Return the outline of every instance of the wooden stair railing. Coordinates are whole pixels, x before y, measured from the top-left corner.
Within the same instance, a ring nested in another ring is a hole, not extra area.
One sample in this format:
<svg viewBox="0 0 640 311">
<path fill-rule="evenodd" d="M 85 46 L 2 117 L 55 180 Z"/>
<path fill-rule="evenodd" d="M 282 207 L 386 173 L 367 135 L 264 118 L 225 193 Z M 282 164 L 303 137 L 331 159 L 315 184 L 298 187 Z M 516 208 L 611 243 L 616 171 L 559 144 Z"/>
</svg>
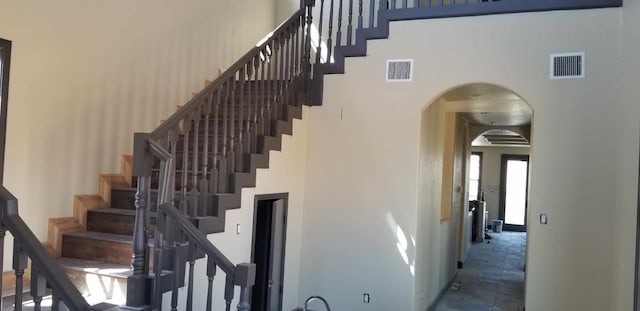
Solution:
<svg viewBox="0 0 640 311">
<path fill-rule="evenodd" d="M 188 293 L 187 311 L 192 309 L 193 276 L 189 277 L 188 284 L 183 284 L 186 258 L 192 261 L 206 255 L 209 264 L 220 268 L 227 274 L 226 307 L 229 311 L 235 285 L 242 287 L 238 310 L 249 310 L 248 288 L 254 283 L 253 264 L 234 265 L 208 242 L 205 234 L 224 227 L 224 214 L 227 209 L 240 207 L 240 188 L 254 185 L 256 168 L 266 166 L 262 162 L 274 144 L 272 140 L 288 130 L 282 128 L 290 125 L 291 117 L 301 114 L 301 102 L 308 92 L 311 71 L 310 54 L 311 49 L 310 30 L 314 0 L 305 0 L 302 7 L 268 36 L 152 132 L 135 134 L 132 172 L 137 184 L 135 199 L 136 216 L 133 239 L 132 273 L 127 282 L 127 308 L 140 310 L 159 309 L 162 303 L 162 292 L 171 291 L 171 308 L 176 311 L 178 298 L 178 287 L 186 285 Z M 157 213 L 159 230 L 154 238 L 154 255 L 150 251 L 149 240 L 152 235 L 150 215 L 154 209 Z M 166 218 L 179 225 L 180 235 L 176 236 L 160 222 Z M 152 278 L 170 269 L 174 276 L 172 284 L 163 284 L 165 278 Z M 194 250 L 200 250 L 205 252 L 194 258 Z"/>
<path fill-rule="evenodd" d="M 213 304 L 213 282 L 218 267 L 226 274 L 224 296 L 226 311 L 230 310 L 234 294 L 234 286 L 240 286 L 240 297 L 237 309 L 246 311 L 250 310 L 249 289 L 254 285 L 256 269 L 254 264 L 243 264 L 235 265 L 221 253 L 190 220 L 170 203 L 158 206 L 158 221 L 155 231 L 155 236 L 169 243 L 163 246 L 156 244 L 154 257 L 161 261 L 166 263 L 165 255 L 169 256 L 168 260 L 173 262 L 171 266 L 184 270 L 187 263 L 189 264 L 189 284 L 186 303 L 186 310 L 192 310 L 194 293 L 193 280 L 195 276 L 194 269 L 195 259 L 206 257 L 207 284 L 206 295 L 206 310 L 212 310 Z M 160 286 L 154 286 L 155 305 L 160 305 L 162 290 Z M 169 287 L 173 292 L 177 291 L 180 285 L 178 279 L 173 279 Z M 161 265 L 155 265 L 154 270 L 155 275 L 162 274 Z M 172 296 L 172 307 L 175 311 L 177 294 Z M 181 255 L 177 249 L 186 250 Z"/>
<path fill-rule="evenodd" d="M 41 310 L 43 298 L 52 295 L 51 310 L 58 310 L 63 306 L 70 310 L 86 311 L 95 310 L 117 310 L 116 306 L 105 304 L 90 306 L 61 268 L 53 259 L 34 234 L 19 216 L 17 199 L 4 187 L 0 185 L 0 266 L 3 265 L 4 236 L 7 231 L 14 237 L 13 250 L 13 260 L 12 267 L 15 272 L 14 303 L 14 310 L 23 310 L 23 301 L 25 297 L 25 280 L 30 280 L 26 285 L 30 290 L 29 294 L 33 304 L 33 310 Z M 3 309 L 1 298 L 0 300 L 0 309 Z M 29 269 L 31 275 L 25 275 Z M 0 283 L 2 283 L 2 274 L 0 274 Z M 29 260 L 31 264 L 28 270 Z"/>
</svg>

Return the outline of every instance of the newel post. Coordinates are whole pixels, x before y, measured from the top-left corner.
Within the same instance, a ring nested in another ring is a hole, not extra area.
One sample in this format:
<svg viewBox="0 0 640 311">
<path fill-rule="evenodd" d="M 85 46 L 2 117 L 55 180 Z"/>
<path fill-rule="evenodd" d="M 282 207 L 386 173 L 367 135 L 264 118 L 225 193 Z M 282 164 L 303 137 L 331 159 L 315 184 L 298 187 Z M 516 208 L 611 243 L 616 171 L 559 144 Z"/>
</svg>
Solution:
<svg viewBox="0 0 640 311">
<path fill-rule="evenodd" d="M 304 0 L 306 9 L 306 22 L 305 43 L 303 61 L 302 65 L 304 73 L 303 74 L 305 88 L 305 92 L 308 93 L 311 76 L 311 31 L 313 20 L 313 8 L 315 5 L 315 0 Z"/>
<path fill-rule="evenodd" d="M 240 295 L 239 302 L 237 306 L 237 311 L 249 311 L 251 306 L 250 305 L 250 289 L 255 285 L 256 269 L 256 264 L 243 263 L 236 266 L 235 277 L 234 281 L 235 285 L 240 287 Z"/>
<path fill-rule="evenodd" d="M 148 281 L 149 269 L 149 254 L 146 217 L 149 207 L 149 197 L 153 158 L 151 153 L 147 146 L 149 134 L 145 133 L 134 133 L 134 153 L 132 171 L 132 175 L 137 177 L 137 191 L 135 195 L 136 218 L 135 218 L 133 238 L 132 273 L 127 280 L 127 309 L 140 310 L 151 310 L 149 299 L 152 287 Z"/>
</svg>

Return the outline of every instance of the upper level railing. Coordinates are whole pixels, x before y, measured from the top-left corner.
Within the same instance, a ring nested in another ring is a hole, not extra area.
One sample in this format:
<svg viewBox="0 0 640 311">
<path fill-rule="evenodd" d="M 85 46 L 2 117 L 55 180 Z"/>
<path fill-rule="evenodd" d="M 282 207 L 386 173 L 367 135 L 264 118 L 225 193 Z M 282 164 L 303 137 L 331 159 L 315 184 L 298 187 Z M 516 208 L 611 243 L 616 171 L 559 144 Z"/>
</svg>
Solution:
<svg viewBox="0 0 640 311">
<path fill-rule="evenodd" d="M 290 106 L 300 106 L 300 95 L 305 93 L 309 86 L 311 68 L 310 59 L 310 33 L 312 1 L 306 1 L 305 5 L 151 133 L 136 133 L 134 137 L 134 155 L 132 172 L 137 181 L 137 192 L 135 196 L 136 216 L 133 241 L 133 272 L 128 281 L 127 306 L 160 308 L 162 301 L 162 294 L 166 289 L 156 278 L 153 290 L 148 287 L 148 281 L 154 268 L 157 277 L 165 265 L 163 249 L 176 256 L 186 251 L 191 265 L 195 250 L 203 251 L 213 269 L 218 266 L 227 274 L 227 287 L 225 291 L 226 307 L 229 311 L 235 285 L 242 289 L 238 310 L 249 310 L 248 288 L 254 283 L 254 274 L 250 273 L 256 266 L 249 264 L 234 265 L 189 224 L 186 219 L 196 220 L 203 217 L 221 216 L 228 204 L 240 204 L 238 181 L 242 175 L 252 173 L 251 156 L 264 148 L 264 136 L 278 136 L 278 121 L 288 119 Z M 153 208 L 158 212 L 158 230 L 154 239 L 155 256 L 151 265 L 151 254 L 148 241 L 153 232 L 150 217 Z M 171 302 L 172 308 L 177 309 L 179 281 L 174 281 Z M 170 265 L 180 280 L 182 258 L 173 258 Z M 191 308 L 193 281 L 191 274 L 188 281 L 187 311 Z M 178 226 L 181 234 L 173 235 L 173 226 Z M 152 194 L 158 197 L 156 202 L 149 201 Z"/>
<path fill-rule="evenodd" d="M 22 310 L 25 298 L 25 278 L 31 283 L 27 285 L 30 290 L 29 294 L 31 299 L 29 309 L 40 310 L 44 296 L 51 296 L 51 305 L 53 310 L 58 310 L 61 306 L 65 306 L 70 310 L 94 310 L 88 303 L 60 267 L 55 262 L 19 215 L 17 199 L 4 187 L 0 185 L 0 267 L 3 266 L 4 235 L 8 230 L 14 238 L 13 245 L 13 257 L 12 266 L 15 273 L 15 285 L 13 289 L 14 301 L 13 305 L 14 310 Z M 7 306 L 2 305 L 4 299 L 0 299 L 0 309 L 4 311 Z M 30 270 L 30 275 L 24 275 L 29 271 L 28 266 L 29 259 L 31 261 Z M 0 284 L 3 284 L 2 279 L 4 275 L 0 274 Z M 3 296 L 8 293 L 3 290 Z"/>
<path fill-rule="evenodd" d="M 567 10 L 618 7 L 622 6 L 622 0 L 319 0 L 313 12 L 315 24 L 312 31 L 313 43 L 317 49 L 315 63 L 329 63 L 340 62 L 344 56 L 364 56 L 366 51 L 365 42 L 368 39 L 386 38 L 388 34 L 388 22 L 394 21 L 454 17 L 529 12 L 559 10 Z"/>
</svg>

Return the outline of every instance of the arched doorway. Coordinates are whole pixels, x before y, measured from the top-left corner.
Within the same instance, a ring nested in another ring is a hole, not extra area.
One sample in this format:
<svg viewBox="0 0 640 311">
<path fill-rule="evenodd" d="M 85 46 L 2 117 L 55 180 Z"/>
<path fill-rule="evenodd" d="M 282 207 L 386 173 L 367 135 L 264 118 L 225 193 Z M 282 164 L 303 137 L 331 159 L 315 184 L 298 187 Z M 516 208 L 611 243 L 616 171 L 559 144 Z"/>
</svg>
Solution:
<svg viewBox="0 0 640 311">
<path fill-rule="evenodd" d="M 517 156 L 529 156 L 530 151 L 533 111 L 524 99 L 508 88 L 486 83 L 472 83 L 450 89 L 434 100 L 423 113 L 422 130 L 430 132 L 420 141 L 427 153 L 424 157 L 428 163 L 441 161 L 441 179 L 428 185 L 434 187 L 431 193 L 440 195 L 440 224 L 450 233 L 443 242 L 453 246 L 446 249 L 450 253 L 445 260 L 456 259 L 455 265 L 459 270 L 449 292 L 455 291 L 450 302 L 448 292 L 437 304 L 446 308 L 451 301 L 461 301 L 461 296 L 466 294 L 469 301 L 474 301 L 474 305 L 468 307 L 520 309 L 524 306 L 524 292 L 526 241 L 526 233 L 520 232 L 502 231 L 497 229 L 515 229 L 504 224 L 507 219 L 517 225 L 526 225 L 526 209 L 517 211 L 523 216 L 523 221 L 512 221 L 514 211 L 507 209 L 507 215 L 500 209 L 505 199 L 502 194 L 508 187 L 501 183 L 503 157 L 507 160 Z M 529 169 L 528 160 L 523 175 L 518 178 L 525 181 L 524 189 L 528 189 Z M 490 275 L 489 280 L 481 276 Z M 526 203 L 526 192 L 523 198 Z"/>
</svg>

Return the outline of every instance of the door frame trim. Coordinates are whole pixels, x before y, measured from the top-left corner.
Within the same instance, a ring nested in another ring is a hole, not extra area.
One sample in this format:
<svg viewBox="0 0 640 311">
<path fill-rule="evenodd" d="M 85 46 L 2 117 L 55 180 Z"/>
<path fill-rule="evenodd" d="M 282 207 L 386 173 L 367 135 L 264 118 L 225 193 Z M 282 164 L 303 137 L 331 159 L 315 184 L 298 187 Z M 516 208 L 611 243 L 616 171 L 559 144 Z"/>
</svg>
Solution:
<svg viewBox="0 0 640 311">
<path fill-rule="evenodd" d="M 9 90 L 9 79 L 11 63 L 11 51 L 12 43 L 11 41 L 0 38 L 0 57 L 3 61 L 3 65 L 0 74 L 0 90 L 2 94 L 0 94 L 1 99 L 0 102 L 0 133 L 3 133 L 0 136 L 0 185 L 3 181 L 6 140 L 7 118 L 7 114 Z"/>
<path fill-rule="evenodd" d="M 528 205 L 529 183 L 529 161 L 530 155 L 501 154 L 500 188 L 499 209 L 499 219 L 503 221 L 503 228 L 507 231 L 517 231 L 526 232 L 526 226 L 528 218 Z M 523 160 L 527 161 L 526 193 L 525 204 L 525 219 L 524 221 L 525 225 L 521 226 L 517 225 L 507 225 L 505 221 L 506 195 L 506 185 L 507 163 L 508 160 Z"/>
<path fill-rule="evenodd" d="M 274 193 L 272 194 L 260 194 L 254 196 L 254 201 L 253 222 L 251 240 L 251 256 L 250 258 L 252 262 L 255 255 L 255 240 L 256 232 L 257 214 L 258 202 L 263 201 L 271 201 L 284 200 L 284 224 L 283 240 L 281 268 L 283 278 L 282 279 L 283 283 L 284 283 L 286 252 L 287 229 L 288 219 L 288 205 L 289 193 Z M 283 290 L 281 289 L 279 294 L 281 299 L 280 300 L 280 309 L 282 308 L 283 300 Z M 249 293 L 249 297 L 252 297 L 252 293 L 253 287 Z M 282 284 L 282 288 L 285 286 Z"/>
<path fill-rule="evenodd" d="M 639 157 L 638 180 L 637 203 L 636 212 L 637 210 L 636 231 L 636 241 L 635 264 L 634 292 L 634 305 L 633 310 L 640 311 L 640 157 Z"/>
</svg>

